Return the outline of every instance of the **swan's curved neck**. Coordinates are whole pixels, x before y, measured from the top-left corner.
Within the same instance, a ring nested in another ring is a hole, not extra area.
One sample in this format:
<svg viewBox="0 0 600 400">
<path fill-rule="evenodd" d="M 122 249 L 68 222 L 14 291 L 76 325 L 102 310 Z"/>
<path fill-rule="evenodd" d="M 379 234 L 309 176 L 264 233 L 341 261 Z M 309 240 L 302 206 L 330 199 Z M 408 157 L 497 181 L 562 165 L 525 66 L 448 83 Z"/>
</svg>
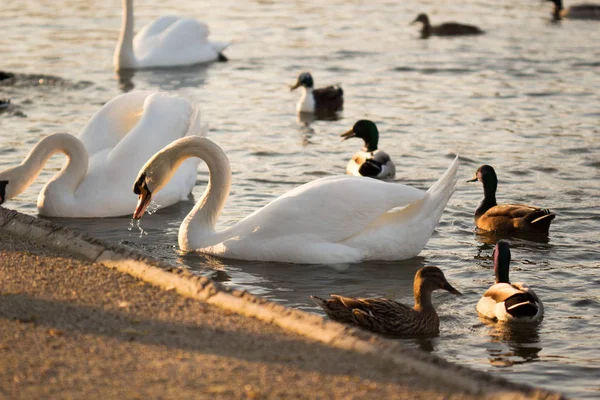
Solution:
<svg viewBox="0 0 600 400">
<path fill-rule="evenodd" d="M 59 152 L 64 153 L 68 159 L 66 166 L 53 178 L 47 183 L 43 192 L 50 190 L 61 195 L 68 194 L 74 195 L 74 192 L 86 175 L 88 168 L 88 154 L 82 142 L 77 138 L 69 134 L 59 133 L 44 137 L 30 152 L 21 164 L 8 170 L 0 172 L 0 177 L 9 181 L 6 196 L 9 199 L 16 196 L 26 189 L 37 177 L 47 161 L 51 156 Z"/>
<path fill-rule="evenodd" d="M 215 229 L 215 225 L 227 199 L 231 184 L 231 170 L 228 158 L 220 147 L 208 139 L 201 137 L 192 136 L 180 140 L 168 150 L 176 161 L 173 170 L 186 159 L 192 157 L 200 157 L 206 164 L 209 171 L 209 181 L 206 189 L 202 197 L 186 217 L 180 228 L 178 240 L 181 250 L 192 250 L 213 245 L 222 241 Z"/>
<path fill-rule="evenodd" d="M 136 62 L 135 55 L 133 49 L 134 27 L 133 0 L 123 0 L 122 3 L 123 7 L 122 22 L 119 40 L 114 55 L 114 61 L 115 69 L 128 69 L 135 68 Z"/>
</svg>

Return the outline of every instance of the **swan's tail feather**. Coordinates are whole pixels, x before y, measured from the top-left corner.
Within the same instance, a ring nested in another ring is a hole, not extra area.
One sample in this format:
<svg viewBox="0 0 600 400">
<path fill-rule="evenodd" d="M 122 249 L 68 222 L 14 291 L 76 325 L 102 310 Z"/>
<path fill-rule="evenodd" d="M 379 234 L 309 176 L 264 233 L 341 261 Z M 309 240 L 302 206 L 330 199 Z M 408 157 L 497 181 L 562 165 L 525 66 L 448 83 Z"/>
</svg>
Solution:
<svg viewBox="0 0 600 400">
<path fill-rule="evenodd" d="M 441 192 L 445 193 L 451 190 L 453 192 L 455 188 L 458 179 L 456 175 L 460 164 L 459 156 L 457 155 L 454 160 L 450 166 L 443 175 L 439 178 L 437 182 L 429 188 L 427 192 L 433 196 L 438 193 Z"/>
<path fill-rule="evenodd" d="M 230 44 L 230 43 L 228 40 L 227 42 L 223 41 L 211 41 L 210 43 L 214 50 L 218 53 L 220 53 L 226 49 Z"/>
<path fill-rule="evenodd" d="M 434 230 L 449 200 L 455 191 L 457 182 L 458 181 L 457 174 L 460 163 L 458 155 L 456 156 L 453 162 L 447 170 L 438 180 L 435 184 L 431 186 L 427 192 L 429 196 L 425 204 L 421 214 L 430 220 L 431 224 L 431 230 Z"/>
</svg>

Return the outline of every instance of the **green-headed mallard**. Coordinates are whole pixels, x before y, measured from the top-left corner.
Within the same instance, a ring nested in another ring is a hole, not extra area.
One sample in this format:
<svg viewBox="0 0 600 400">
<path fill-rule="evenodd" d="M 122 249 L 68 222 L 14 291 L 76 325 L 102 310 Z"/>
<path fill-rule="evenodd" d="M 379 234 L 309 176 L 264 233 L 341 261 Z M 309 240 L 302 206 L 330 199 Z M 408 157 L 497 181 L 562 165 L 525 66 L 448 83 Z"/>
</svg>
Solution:
<svg viewBox="0 0 600 400">
<path fill-rule="evenodd" d="M 484 197 L 475 211 L 475 220 L 477 228 L 487 231 L 506 233 L 548 233 L 551 222 L 556 215 L 548 210 L 528 205 L 512 204 L 508 204 L 498 205 L 495 197 L 498 181 L 495 171 L 490 165 L 483 165 L 478 168 L 474 177 L 467 182 L 482 181 L 484 190 Z"/>
<path fill-rule="evenodd" d="M 479 35 L 485 32 L 476 26 L 451 22 L 445 23 L 438 25 L 431 25 L 429 18 L 426 13 L 420 13 L 411 24 L 419 22 L 422 23 L 421 36 L 423 38 L 428 38 L 433 35 L 438 36 L 454 36 L 475 35 Z"/>
<path fill-rule="evenodd" d="M 541 301 L 532 289 L 522 283 L 510 283 L 509 278 L 509 268 L 511 256 L 508 242 L 501 240 L 496 245 L 494 252 L 494 262 L 495 284 L 490 287 L 479 301 L 476 308 L 479 314 L 487 318 L 500 321 L 519 322 L 531 322 L 536 321 L 542 318 L 544 313 L 544 309 Z"/>
<path fill-rule="evenodd" d="M 312 76 L 309 72 L 304 72 L 299 75 L 295 84 L 291 86 L 290 90 L 294 90 L 299 87 L 302 87 L 303 91 L 302 95 L 297 104 L 297 112 L 302 113 L 337 112 L 343 110 L 343 90 L 339 85 L 335 85 L 314 89 L 314 84 Z"/>
<path fill-rule="evenodd" d="M 363 328 L 379 333 L 402 336 L 435 335 L 439 333 L 439 318 L 431 300 L 432 291 L 439 289 L 443 289 L 455 294 L 461 293 L 448 283 L 442 271 L 438 267 L 428 266 L 417 271 L 414 281 L 414 295 L 415 303 L 412 307 L 384 298 L 350 298 L 332 294 L 327 300 L 314 296 L 310 296 L 316 304 L 323 308 L 327 315 L 333 320 L 357 325 Z"/>
<path fill-rule="evenodd" d="M 340 135 L 343 141 L 353 137 L 357 137 L 363 139 L 364 143 L 364 148 L 360 151 L 355 153 L 350 161 L 348 162 L 346 170 L 348 175 L 359 176 L 363 176 L 381 179 L 395 176 L 395 166 L 388 154 L 378 148 L 379 133 L 376 124 L 368 120 L 360 120 L 354 124 L 352 129 Z"/>
<path fill-rule="evenodd" d="M 577 19 L 583 19 L 600 20 L 600 4 L 579 4 L 571 6 L 565 9 L 563 6 L 562 0 L 546 0 L 554 3 L 553 17 L 555 21 L 561 20 L 562 18 Z"/>
</svg>

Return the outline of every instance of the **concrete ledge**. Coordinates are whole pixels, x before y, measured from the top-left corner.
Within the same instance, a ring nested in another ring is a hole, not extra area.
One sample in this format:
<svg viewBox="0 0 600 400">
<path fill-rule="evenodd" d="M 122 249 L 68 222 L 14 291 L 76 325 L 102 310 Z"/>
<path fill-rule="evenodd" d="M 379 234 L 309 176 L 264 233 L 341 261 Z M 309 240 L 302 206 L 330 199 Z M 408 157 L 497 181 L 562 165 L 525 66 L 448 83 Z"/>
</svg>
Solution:
<svg viewBox="0 0 600 400">
<path fill-rule="evenodd" d="M 273 303 L 243 291 L 231 290 L 205 277 L 195 275 L 188 271 L 147 257 L 139 253 L 117 245 L 109 244 L 51 222 L 26 215 L 0 207 L 0 229 L 17 236 L 28 237 L 42 245 L 58 248 L 80 258 L 99 263 L 168 290 L 174 290 L 183 295 L 247 316 L 275 324 L 285 329 L 338 348 L 375 356 L 389 361 L 393 365 L 401 366 L 433 381 L 439 382 L 467 393 L 495 399 L 564 399 L 561 394 L 510 382 L 501 377 L 453 364 L 439 357 L 416 350 L 403 348 L 399 343 L 362 330 L 325 319 L 319 316 Z"/>
</svg>

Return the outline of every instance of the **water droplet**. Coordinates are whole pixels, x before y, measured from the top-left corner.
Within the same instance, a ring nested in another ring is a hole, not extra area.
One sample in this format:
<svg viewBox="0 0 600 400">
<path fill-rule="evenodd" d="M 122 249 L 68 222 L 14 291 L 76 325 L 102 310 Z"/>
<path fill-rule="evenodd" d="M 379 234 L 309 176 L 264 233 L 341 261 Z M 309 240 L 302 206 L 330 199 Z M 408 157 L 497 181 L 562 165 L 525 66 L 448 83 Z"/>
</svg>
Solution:
<svg viewBox="0 0 600 400">
<path fill-rule="evenodd" d="M 140 225 L 141 221 L 141 219 L 136 220 L 132 218 L 130 222 L 130 226 L 127 230 L 132 231 L 135 226 L 140 233 L 139 238 L 142 238 L 143 236 L 148 234 L 148 232 L 143 229 Z"/>
<path fill-rule="evenodd" d="M 150 201 L 152 202 L 148 205 L 146 212 L 150 215 L 154 213 L 159 209 L 162 207 L 154 201 Z"/>
</svg>

